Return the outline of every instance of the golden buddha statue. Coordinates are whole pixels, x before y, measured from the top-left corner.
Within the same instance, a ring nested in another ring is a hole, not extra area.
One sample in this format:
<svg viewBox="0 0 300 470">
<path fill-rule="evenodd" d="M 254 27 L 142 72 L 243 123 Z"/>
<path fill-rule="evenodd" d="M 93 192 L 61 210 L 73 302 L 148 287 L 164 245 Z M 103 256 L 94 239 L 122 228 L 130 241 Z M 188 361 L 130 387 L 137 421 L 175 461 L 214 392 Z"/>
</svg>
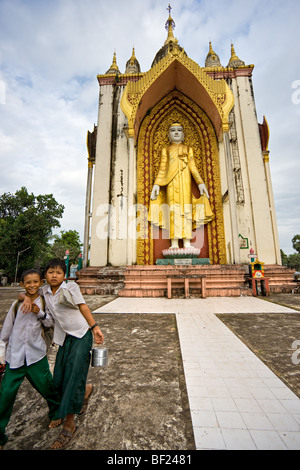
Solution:
<svg viewBox="0 0 300 470">
<path fill-rule="evenodd" d="M 176 122 L 171 125 L 169 129 L 169 134 L 170 146 L 162 148 L 161 155 L 160 165 L 151 194 L 149 216 L 148 220 L 153 224 L 168 230 L 171 243 L 171 248 L 178 248 L 178 241 L 182 238 L 184 248 L 190 247 L 190 242 L 193 237 L 192 230 L 211 221 L 214 217 L 209 204 L 209 195 L 206 187 L 197 169 L 193 153 L 193 148 L 183 144 L 184 138 L 184 133 L 183 128 L 180 123 Z M 196 199 L 192 193 L 192 177 L 200 190 L 200 198 Z"/>
</svg>

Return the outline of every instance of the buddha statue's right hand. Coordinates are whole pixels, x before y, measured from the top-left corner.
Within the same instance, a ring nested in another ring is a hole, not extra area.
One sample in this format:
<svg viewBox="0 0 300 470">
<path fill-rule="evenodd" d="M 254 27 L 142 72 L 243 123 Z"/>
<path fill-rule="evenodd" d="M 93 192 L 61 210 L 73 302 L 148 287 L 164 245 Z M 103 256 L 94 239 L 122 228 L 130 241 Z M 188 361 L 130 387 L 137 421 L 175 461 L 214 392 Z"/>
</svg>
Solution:
<svg viewBox="0 0 300 470">
<path fill-rule="evenodd" d="M 151 193 L 151 200 L 156 200 L 159 194 L 160 190 L 160 186 L 158 185 L 154 185 Z"/>
</svg>

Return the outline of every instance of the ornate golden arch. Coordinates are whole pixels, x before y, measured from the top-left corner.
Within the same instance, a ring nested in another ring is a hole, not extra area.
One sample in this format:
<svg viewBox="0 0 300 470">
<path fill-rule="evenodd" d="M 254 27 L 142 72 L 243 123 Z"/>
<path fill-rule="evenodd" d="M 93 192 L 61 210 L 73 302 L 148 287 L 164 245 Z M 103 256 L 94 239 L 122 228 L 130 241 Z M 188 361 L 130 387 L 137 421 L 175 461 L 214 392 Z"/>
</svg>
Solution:
<svg viewBox="0 0 300 470">
<path fill-rule="evenodd" d="M 228 117 L 234 103 L 234 98 L 232 92 L 224 79 L 219 80 L 215 80 L 208 75 L 198 64 L 189 58 L 182 48 L 175 43 L 169 50 L 168 54 L 156 64 L 137 81 L 129 81 L 126 86 L 121 99 L 121 107 L 128 120 L 128 132 L 130 137 L 137 137 L 141 121 L 144 117 L 149 107 L 156 103 L 174 89 L 180 90 L 192 99 L 192 100 L 203 108 L 214 124 L 218 138 L 222 140 L 222 131 L 228 131 Z"/>
<path fill-rule="evenodd" d="M 168 144 L 168 131 L 172 122 L 178 121 L 184 126 L 185 140 L 186 145 L 193 147 L 196 163 L 210 195 L 210 204 L 215 216 L 214 220 L 208 224 L 209 254 L 212 264 L 226 264 L 226 256 L 221 189 L 218 147 L 217 140 L 212 123 L 204 112 L 193 102 L 178 91 L 174 91 L 161 100 L 149 113 L 142 122 L 138 139 L 137 174 L 138 229 L 140 237 L 137 241 L 137 264 L 144 265 L 153 264 L 153 244 L 147 218 L 147 211 L 149 207 L 151 190 L 159 165 L 161 147 Z"/>
</svg>

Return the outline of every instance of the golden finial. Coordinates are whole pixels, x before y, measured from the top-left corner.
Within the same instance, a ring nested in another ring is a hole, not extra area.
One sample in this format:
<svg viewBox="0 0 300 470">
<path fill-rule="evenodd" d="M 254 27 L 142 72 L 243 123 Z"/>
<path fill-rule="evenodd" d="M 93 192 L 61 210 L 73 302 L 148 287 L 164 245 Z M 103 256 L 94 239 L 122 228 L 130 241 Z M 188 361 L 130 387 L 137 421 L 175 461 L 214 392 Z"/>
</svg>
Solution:
<svg viewBox="0 0 300 470">
<path fill-rule="evenodd" d="M 239 60 L 239 59 L 236 54 L 235 51 L 233 43 L 231 43 L 231 57 L 230 62 L 235 60 Z"/>
<path fill-rule="evenodd" d="M 116 56 L 116 52 L 114 52 L 113 61 L 111 67 L 111 69 L 115 70 L 119 70 L 117 65 Z"/>
<path fill-rule="evenodd" d="M 107 74 L 118 74 L 120 73 L 117 63 L 116 56 L 116 52 L 114 52 L 113 59 L 113 61 L 109 69 L 106 73 Z"/>
<path fill-rule="evenodd" d="M 212 46 L 212 44 L 210 40 L 209 43 L 209 53 L 211 56 L 212 60 L 215 60 L 216 58 L 216 54 L 213 49 Z"/>
<path fill-rule="evenodd" d="M 130 65 L 134 65 L 136 58 L 135 53 L 135 49 L 133 46 L 132 55 L 130 59 Z"/>
<path fill-rule="evenodd" d="M 210 40 L 209 42 L 209 51 L 206 58 L 205 63 L 205 67 L 220 67 L 222 66 L 218 55 L 217 55 L 212 46 L 212 44 Z"/>
<path fill-rule="evenodd" d="M 132 54 L 130 58 L 127 62 L 126 65 L 125 74 L 129 74 L 140 73 L 140 65 L 135 55 L 135 49 L 133 46 L 132 53 Z"/>
<path fill-rule="evenodd" d="M 168 32 L 168 36 L 164 44 L 166 45 L 167 44 L 170 42 L 175 42 L 175 39 L 173 34 L 173 30 L 175 27 L 175 23 L 171 16 L 171 10 L 172 8 L 169 3 L 167 10 L 169 10 L 169 17 L 166 23 L 165 22 L 165 27 Z"/>
<path fill-rule="evenodd" d="M 232 42 L 231 44 L 231 57 L 229 61 L 228 66 L 238 67 L 239 66 L 244 65 L 244 63 L 241 59 L 240 61 L 239 57 L 236 55 L 235 50 Z"/>
</svg>

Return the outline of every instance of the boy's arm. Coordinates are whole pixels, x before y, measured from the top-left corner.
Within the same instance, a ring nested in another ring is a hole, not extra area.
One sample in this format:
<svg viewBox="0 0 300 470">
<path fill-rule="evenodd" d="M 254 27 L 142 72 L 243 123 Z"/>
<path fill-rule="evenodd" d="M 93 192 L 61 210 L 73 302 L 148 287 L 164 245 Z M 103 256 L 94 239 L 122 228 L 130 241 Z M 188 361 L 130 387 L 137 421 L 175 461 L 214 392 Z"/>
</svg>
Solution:
<svg viewBox="0 0 300 470">
<path fill-rule="evenodd" d="M 5 355 L 6 347 L 6 343 L 0 340 L 0 364 L 5 364 Z"/>
<path fill-rule="evenodd" d="M 5 318 L 0 335 L 0 342 L 5 344 L 5 346 L 8 342 L 11 335 L 14 323 L 14 303 L 13 303 L 10 308 Z"/>
<path fill-rule="evenodd" d="M 78 306 L 82 315 L 83 315 L 87 322 L 90 327 L 91 328 L 94 335 L 94 339 L 97 344 L 102 344 L 104 340 L 104 337 L 98 325 L 96 324 L 92 314 L 89 308 L 86 304 L 79 304 Z"/>
<path fill-rule="evenodd" d="M 25 314 L 30 313 L 32 309 L 32 302 L 30 298 L 24 293 L 19 293 L 17 298 L 19 302 L 22 302 L 21 309 L 21 311 Z"/>
<path fill-rule="evenodd" d="M 41 309 L 41 311 L 44 315 L 41 321 L 45 327 L 50 327 L 54 326 L 54 319 L 53 317 L 48 311 L 44 312 Z"/>
<path fill-rule="evenodd" d="M 36 303 L 32 303 L 32 309 L 31 311 L 36 314 L 37 318 L 42 322 L 45 327 L 52 327 L 54 324 L 54 320 L 51 314 L 45 309 L 47 311 L 43 311 Z"/>
<path fill-rule="evenodd" d="M 26 295 L 26 292 L 22 292 L 24 293 L 19 293 L 17 297 L 18 301 L 22 303 L 21 310 L 24 314 L 30 313 L 32 310 L 33 303 L 30 298 L 30 297 Z M 43 291 L 41 287 L 40 286 L 38 293 L 39 291 L 39 295 L 43 295 Z"/>
</svg>

